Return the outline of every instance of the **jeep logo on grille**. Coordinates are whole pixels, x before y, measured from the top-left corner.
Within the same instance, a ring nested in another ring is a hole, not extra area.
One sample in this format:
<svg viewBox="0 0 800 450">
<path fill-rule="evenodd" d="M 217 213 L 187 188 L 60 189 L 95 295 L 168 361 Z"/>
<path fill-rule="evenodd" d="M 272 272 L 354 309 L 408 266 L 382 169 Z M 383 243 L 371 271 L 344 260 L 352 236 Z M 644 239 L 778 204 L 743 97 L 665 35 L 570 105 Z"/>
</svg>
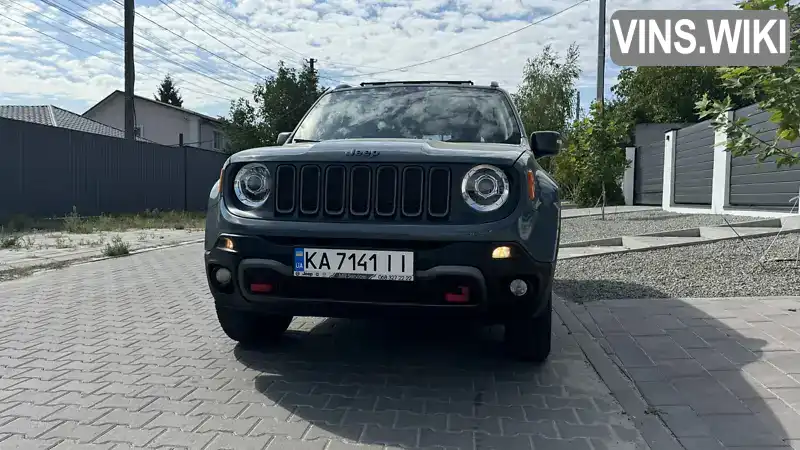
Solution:
<svg viewBox="0 0 800 450">
<path fill-rule="evenodd" d="M 345 156 L 356 156 L 375 157 L 379 155 L 381 151 L 361 150 L 360 150 L 355 149 L 345 152 Z"/>
</svg>

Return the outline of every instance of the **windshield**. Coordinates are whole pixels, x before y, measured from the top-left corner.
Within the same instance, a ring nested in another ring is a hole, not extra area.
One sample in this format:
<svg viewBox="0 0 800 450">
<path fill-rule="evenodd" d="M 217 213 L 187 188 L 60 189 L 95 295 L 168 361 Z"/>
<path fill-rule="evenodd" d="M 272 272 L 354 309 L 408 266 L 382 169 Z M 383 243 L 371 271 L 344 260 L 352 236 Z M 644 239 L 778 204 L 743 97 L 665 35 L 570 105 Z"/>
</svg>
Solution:
<svg viewBox="0 0 800 450">
<path fill-rule="evenodd" d="M 392 86 L 340 91 L 327 94 L 316 104 L 298 128 L 294 139 L 319 141 L 335 139 L 386 138 L 430 139 L 451 142 L 474 142 L 520 144 L 521 134 L 514 111 L 503 93 L 495 90 L 452 87 L 418 86 Z"/>
</svg>

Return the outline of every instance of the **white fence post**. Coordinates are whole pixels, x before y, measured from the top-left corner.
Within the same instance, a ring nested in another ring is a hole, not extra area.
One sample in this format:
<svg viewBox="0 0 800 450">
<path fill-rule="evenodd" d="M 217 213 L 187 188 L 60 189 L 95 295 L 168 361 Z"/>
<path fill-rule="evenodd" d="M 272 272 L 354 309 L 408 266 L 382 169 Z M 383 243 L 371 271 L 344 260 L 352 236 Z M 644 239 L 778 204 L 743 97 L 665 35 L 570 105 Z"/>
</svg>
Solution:
<svg viewBox="0 0 800 450">
<path fill-rule="evenodd" d="M 712 180 L 712 195 L 711 208 L 713 214 L 723 214 L 725 210 L 729 205 L 731 156 L 726 147 L 728 137 L 724 130 L 715 130 L 714 139 L 713 171 Z M 727 121 L 734 121 L 734 111 L 726 111 Z"/>
<path fill-rule="evenodd" d="M 670 130 L 665 133 L 664 146 L 664 155 L 662 195 L 662 209 L 671 211 L 673 202 L 674 173 L 675 153 L 676 146 L 677 130 Z"/>
<path fill-rule="evenodd" d="M 623 174 L 623 183 L 622 188 L 624 197 L 625 205 L 633 205 L 634 193 L 635 158 L 636 147 L 626 147 L 625 151 L 626 153 L 626 158 L 630 164 Z"/>
</svg>

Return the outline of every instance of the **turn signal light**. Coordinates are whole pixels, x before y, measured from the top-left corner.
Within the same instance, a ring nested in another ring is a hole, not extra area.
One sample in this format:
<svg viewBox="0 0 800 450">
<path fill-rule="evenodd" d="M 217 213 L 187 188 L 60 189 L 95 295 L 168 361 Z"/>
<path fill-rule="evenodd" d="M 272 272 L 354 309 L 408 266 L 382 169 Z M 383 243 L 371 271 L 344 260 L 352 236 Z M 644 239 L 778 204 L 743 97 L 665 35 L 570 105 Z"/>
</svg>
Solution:
<svg viewBox="0 0 800 450">
<path fill-rule="evenodd" d="M 220 171 L 219 181 L 218 190 L 219 193 L 222 193 L 223 179 L 224 166 Z"/>
<path fill-rule="evenodd" d="M 233 240 L 227 237 L 224 237 L 220 239 L 220 248 L 223 248 L 227 250 L 234 250 L 234 244 Z"/>
<path fill-rule="evenodd" d="M 535 179 L 534 174 L 532 170 L 528 170 L 527 172 L 527 176 L 528 194 L 530 200 L 534 200 L 535 198 Z"/>
<path fill-rule="evenodd" d="M 511 257 L 511 248 L 507 246 L 502 246 L 494 249 L 492 253 L 492 258 L 495 259 L 506 259 Z"/>
</svg>

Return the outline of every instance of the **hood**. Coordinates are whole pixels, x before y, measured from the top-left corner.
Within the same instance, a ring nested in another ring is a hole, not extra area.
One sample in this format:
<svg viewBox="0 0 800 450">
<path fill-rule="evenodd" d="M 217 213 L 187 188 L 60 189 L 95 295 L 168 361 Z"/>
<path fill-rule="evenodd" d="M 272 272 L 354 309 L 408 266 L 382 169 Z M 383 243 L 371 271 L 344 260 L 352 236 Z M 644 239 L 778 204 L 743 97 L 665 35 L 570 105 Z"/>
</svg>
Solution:
<svg viewBox="0 0 800 450">
<path fill-rule="evenodd" d="M 478 162 L 499 165 L 512 165 L 527 148 L 521 145 L 484 143 L 453 143 L 430 140 L 404 139 L 348 139 L 344 140 L 330 140 L 317 143 L 300 143 L 277 146 L 257 148 L 238 152 L 231 157 L 231 163 L 262 161 L 291 162 L 401 163 L 415 162 L 420 163 L 473 163 Z"/>
</svg>

